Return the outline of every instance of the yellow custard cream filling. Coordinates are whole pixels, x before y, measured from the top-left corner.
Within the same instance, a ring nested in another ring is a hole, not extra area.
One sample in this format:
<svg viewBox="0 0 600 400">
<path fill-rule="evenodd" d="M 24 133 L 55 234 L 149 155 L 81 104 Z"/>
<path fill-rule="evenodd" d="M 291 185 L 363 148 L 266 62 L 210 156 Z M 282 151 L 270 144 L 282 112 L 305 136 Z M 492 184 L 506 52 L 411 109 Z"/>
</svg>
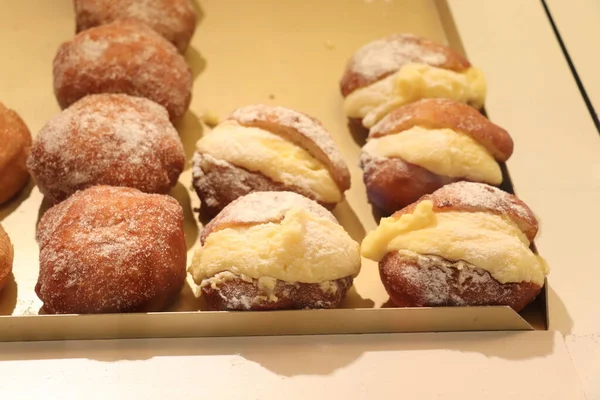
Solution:
<svg viewBox="0 0 600 400">
<path fill-rule="evenodd" d="M 405 104 L 424 98 L 447 98 L 466 103 L 480 109 L 483 105 L 486 93 L 486 84 L 482 72 L 478 69 L 472 67 L 462 72 L 457 72 L 420 63 L 411 63 L 405 65 L 397 72 L 371 85 L 356 90 L 348 95 L 344 102 L 344 111 L 349 118 L 362 118 L 364 126 L 369 128 L 373 126 L 393 109 Z"/>
<path fill-rule="evenodd" d="M 256 279 L 267 277 L 289 282 L 318 283 L 357 275 L 361 264 L 359 246 L 339 224 L 317 216 L 298 207 L 287 212 L 280 223 L 268 223 L 246 227 L 227 228 L 210 234 L 202 247 L 196 251 L 189 269 L 196 283 L 200 284 L 204 280 L 224 271 Z"/>
<path fill-rule="evenodd" d="M 466 134 L 449 129 L 428 129 L 417 126 L 400 133 L 369 140 L 363 150 L 373 156 L 400 158 L 409 163 L 417 165 L 437 174 L 497 185 L 502 182 L 502 173 L 499 165 L 484 147 Z"/>
<path fill-rule="evenodd" d="M 453 261 L 463 260 L 487 271 L 500 283 L 517 282 L 532 282 L 542 286 L 549 269 L 544 260 L 529 249 L 530 242 L 514 222 L 505 217 L 485 212 L 434 212 L 432 202 L 428 200 L 419 203 L 412 214 L 405 214 L 397 220 L 391 217 L 382 219 L 378 228 L 367 235 L 362 244 L 362 256 L 379 262 L 388 252 L 406 250 L 425 255 L 434 255 Z"/>
<path fill-rule="evenodd" d="M 342 200 L 342 194 L 327 168 L 302 148 L 275 134 L 259 128 L 243 126 L 234 121 L 226 121 L 216 127 L 208 134 L 198 141 L 196 147 L 199 152 L 210 155 L 216 158 L 253 172 L 259 172 L 273 180 L 283 184 L 305 188 L 315 193 L 319 201 L 330 203 L 336 203 Z"/>
</svg>

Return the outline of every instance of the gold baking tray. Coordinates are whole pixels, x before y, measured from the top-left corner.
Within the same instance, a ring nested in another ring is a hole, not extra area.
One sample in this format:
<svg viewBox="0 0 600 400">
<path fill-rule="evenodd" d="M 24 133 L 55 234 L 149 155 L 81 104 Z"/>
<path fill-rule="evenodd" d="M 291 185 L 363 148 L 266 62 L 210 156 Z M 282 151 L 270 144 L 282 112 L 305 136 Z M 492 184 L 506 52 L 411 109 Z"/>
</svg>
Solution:
<svg viewBox="0 0 600 400">
<path fill-rule="evenodd" d="M 209 110 L 225 118 L 235 107 L 255 103 L 277 104 L 303 111 L 321 120 L 342 150 L 352 175 L 352 188 L 334 213 L 355 240 L 361 241 L 367 232 L 375 228 L 378 220 L 367 200 L 358 163 L 359 152 L 366 135 L 366 131 L 350 128 L 343 113 L 338 83 L 348 57 L 359 47 L 370 40 L 395 32 L 412 32 L 452 46 L 460 52 L 464 51 L 447 5 L 444 1 L 356 0 L 303 1 L 256 0 L 251 2 L 230 0 L 200 0 L 195 3 L 201 15 L 196 34 L 186 56 L 195 76 L 192 108 L 177 126 L 190 159 L 197 139 L 208 129 L 201 121 L 201 115 Z M 194 285 L 189 281 L 176 304 L 166 312 L 143 314 L 87 315 L 38 315 L 41 303 L 33 291 L 38 273 L 38 248 L 34 238 L 37 222 L 47 207 L 37 188 L 31 182 L 16 199 L 0 208 L 0 220 L 13 242 L 15 250 L 14 278 L 0 295 L 0 341 L 117 338 L 405 332 L 479 330 L 521 330 L 548 329 L 546 290 L 519 315 L 507 307 L 472 307 L 396 309 L 385 307 L 388 297 L 380 281 L 376 263 L 364 258 L 362 270 L 341 309 L 261 312 L 205 312 L 202 300 L 194 296 Z M 51 63 L 58 45 L 74 35 L 74 18 L 71 0 L 26 0 L 0 5 L 0 47 L 4 53 L 0 67 L 0 100 L 22 116 L 34 135 L 46 121 L 59 111 L 52 89 Z M 172 193 L 184 208 L 189 261 L 202 229 L 192 209 L 199 207 L 199 201 L 191 187 L 191 172 L 188 166 Z M 506 189 L 512 190 L 510 179 L 505 169 Z M 517 152 L 520 141 L 515 138 Z"/>
</svg>

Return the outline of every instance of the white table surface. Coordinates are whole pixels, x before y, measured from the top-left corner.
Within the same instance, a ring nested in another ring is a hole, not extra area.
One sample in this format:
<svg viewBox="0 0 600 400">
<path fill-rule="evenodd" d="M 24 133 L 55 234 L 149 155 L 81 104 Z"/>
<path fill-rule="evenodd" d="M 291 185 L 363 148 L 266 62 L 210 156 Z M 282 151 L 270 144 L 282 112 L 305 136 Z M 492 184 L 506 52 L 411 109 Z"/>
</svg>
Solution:
<svg viewBox="0 0 600 400">
<path fill-rule="evenodd" d="M 515 0 L 499 2 L 472 0 L 451 0 L 450 5 L 470 60 L 485 71 L 490 88 L 486 107 L 491 118 L 509 130 L 519 145 L 509 164 L 518 194 L 536 211 L 543 223 L 537 247 L 551 265 L 550 292 L 551 332 L 414 334 L 257 338 L 18 343 L 0 344 L 0 398 L 10 398 L 180 398 L 187 396 L 206 398 L 317 398 L 498 399 L 600 399 L 600 320 L 595 306 L 600 299 L 596 286 L 600 276 L 596 252 L 598 234 L 594 228 L 600 220 L 600 141 L 539 2 Z"/>
</svg>

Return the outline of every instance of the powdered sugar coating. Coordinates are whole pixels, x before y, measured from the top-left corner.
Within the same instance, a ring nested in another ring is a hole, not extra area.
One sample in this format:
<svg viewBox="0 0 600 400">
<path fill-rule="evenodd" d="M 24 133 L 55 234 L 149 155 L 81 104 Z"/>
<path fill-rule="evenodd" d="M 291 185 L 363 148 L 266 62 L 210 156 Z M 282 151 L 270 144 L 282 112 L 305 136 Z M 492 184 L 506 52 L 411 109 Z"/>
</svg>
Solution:
<svg viewBox="0 0 600 400">
<path fill-rule="evenodd" d="M 267 290 L 261 289 L 260 280 L 252 279 L 247 279 L 225 271 L 203 281 L 201 285 L 202 295 L 211 310 L 263 310 L 286 309 L 322 309 L 335 308 L 341 303 L 352 284 L 354 278 L 348 277 L 316 284 L 313 284 L 275 280 L 274 285 Z"/>
<path fill-rule="evenodd" d="M 231 203 L 220 212 L 205 228 L 201 237 L 201 242 L 204 243 L 204 241 L 209 234 L 215 231 L 236 225 L 254 225 L 281 221 L 287 212 L 296 208 L 303 209 L 319 217 L 335 223 L 338 223 L 334 215 L 316 202 L 296 193 L 283 191 L 279 192 L 267 191 L 269 192 L 254 192 L 239 198 Z"/>
<path fill-rule="evenodd" d="M 390 72 L 396 71 L 403 65 L 412 62 L 420 62 L 435 66 L 440 66 L 448 60 L 445 55 L 436 50 L 424 47 L 416 40 L 416 36 L 409 34 L 395 34 L 387 37 L 373 41 L 363 46 L 355 53 L 350 62 L 351 68 L 356 72 L 370 79 L 377 78 Z"/>
<path fill-rule="evenodd" d="M 80 33 L 70 41 L 62 44 L 57 53 L 53 63 L 54 85 L 55 94 L 61 107 L 65 108 L 86 95 L 97 93 L 121 93 L 148 98 L 160 104 L 166 108 L 172 120 L 180 119 L 186 111 L 191 100 L 192 74 L 184 59 L 173 45 L 145 24 L 132 20 L 119 20 L 112 23 L 93 28 Z"/>
<path fill-rule="evenodd" d="M 181 289 L 185 279 L 186 248 L 183 230 L 183 211 L 177 202 L 169 196 L 145 194 L 134 189 L 98 186 L 77 193 L 63 203 L 53 207 L 44 214 L 38 227 L 37 238 L 40 248 L 40 273 L 36 289 L 46 311 L 52 313 L 77 313 L 124 312 L 162 309 Z"/>
<path fill-rule="evenodd" d="M 42 192 L 51 202 L 59 202 L 81 188 L 102 184 L 134 187 L 146 192 L 167 193 L 176 183 L 185 163 L 185 153 L 177 132 L 170 122 L 166 110 L 159 105 L 147 99 L 116 94 L 102 94 L 88 96 L 62 112 L 49 121 L 38 134 L 33 144 L 28 162 L 28 167 Z"/>
<path fill-rule="evenodd" d="M 77 32 L 82 31 L 100 25 L 106 24 L 122 18 L 133 18 L 148 25 L 176 46 L 181 52 L 185 51 L 194 32 L 197 19 L 197 14 L 190 0 L 74 0 L 77 23 Z"/>
<path fill-rule="evenodd" d="M 541 286 L 530 282 L 510 283 L 502 284 L 493 278 L 489 272 L 461 260 L 454 262 L 436 256 L 403 251 L 394 253 L 389 253 L 382 261 L 379 266 L 382 279 L 387 290 L 393 300 L 398 306 L 409 307 L 500 305 L 512 306 L 518 312 L 527 304 L 533 300 L 541 290 Z"/>
<path fill-rule="evenodd" d="M 350 186 L 350 174 L 341 153 L 330 135 L 319 121 L 303 113 L 280 106 L 272 106 L 261 104 L 255 104 L 236 109 L 230 117 L 245 125 L 257 126 L 265 128 L 264 123 L 269 124 L 272 132 L 281 135 L 285 133 L 272 125 L 279 125 L 284 128 L 291 128 L 301 136 L 297 138 L 286 135 L 285 138 L 301 146 L 310 154 L 325 165 L 342 191 L 347 190 Z"/>
</svg>

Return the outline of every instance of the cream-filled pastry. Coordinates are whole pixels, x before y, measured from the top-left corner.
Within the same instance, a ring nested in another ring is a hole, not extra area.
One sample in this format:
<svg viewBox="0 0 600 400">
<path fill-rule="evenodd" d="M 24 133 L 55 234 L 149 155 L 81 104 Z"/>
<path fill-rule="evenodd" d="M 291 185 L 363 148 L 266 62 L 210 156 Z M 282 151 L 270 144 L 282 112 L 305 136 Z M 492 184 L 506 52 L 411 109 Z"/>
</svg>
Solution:
<svg viewBox="0 0 600 400">
<path fill-rule="evenodd" d="M 543 286 L 548 267 L 544 260 L 532 251 L 530 246 L 538 230 L 538 222 L 530 209 L 516 197 L 491 186 L 479 183 L 458 182 L 447 185 L 387 218 L 382 219 L 379 226 L 366 236 L 361 246 L 362 255 L 379 263 L 381 279 L 393 303 L 400 306 L 507 305 L 519 311 L 535 298 Z"/>
<path fill-rule="evenodd" d="M 231 116 L 198 141 L 193 162 L 193 184 L 202 202 L 202 212 L 212 217 L 235 199 L 254 191 L 293 191 L 312 199 L 330 209 L 343 200 L 345 191 L 350 188 L 350 177 L 348 169 L 340 153 L 330 135 L 318 121 L 302 113 L 285 108 L 262 105 L 252 105 L 235 110 Z"/>
<path fill-rule="evenodd" d="M 503 129 L 489 121 L 475 109 L 463 103 L 447 99 L 424 99 L 395 109 L 371 129 L 366 143 L 361 152 L 361 165 L 368 196 L 371 202 L 385 212 L 392 213 L 450 182 L 463 180 L 498 185 L 502 183 L 502 171 L 499 163 L 506 161 L 512 153 L 513 143 L 509 134 Z"/>
<path fill-rule="evenodd" d="M 360 260 L 359 244 L 352 239 L 331 213 L 314 201 L 293 192 L 254 192 L 236 200 L 223 209 L 206 227 L 201 237 L 201 246 L 196 252 L 188 269 L 210 308 L 216 310 L 252 310 L 318 308 L 334 308 L 342 301 L 354 278 L 360 271 Z"/>
<path fill-rule="evenodd" d="M 408 34 L 394 34 L 367 44 L 358 50 L 349 61 L 345 73 L 340 82 L 341 91 L 344 97 L 344 112 L 349 118 L 360 119 L 365 127 L 370 128 L 397 107 L 425 98 L 446 98 L 465 103 L 477 108 L 483 107 L 486 93 L 486 84 L 483 74 L 479 69 L 472 67 L 466 59 L 446 46 L 441 45 L 427 39 Z"/>
</svg>

